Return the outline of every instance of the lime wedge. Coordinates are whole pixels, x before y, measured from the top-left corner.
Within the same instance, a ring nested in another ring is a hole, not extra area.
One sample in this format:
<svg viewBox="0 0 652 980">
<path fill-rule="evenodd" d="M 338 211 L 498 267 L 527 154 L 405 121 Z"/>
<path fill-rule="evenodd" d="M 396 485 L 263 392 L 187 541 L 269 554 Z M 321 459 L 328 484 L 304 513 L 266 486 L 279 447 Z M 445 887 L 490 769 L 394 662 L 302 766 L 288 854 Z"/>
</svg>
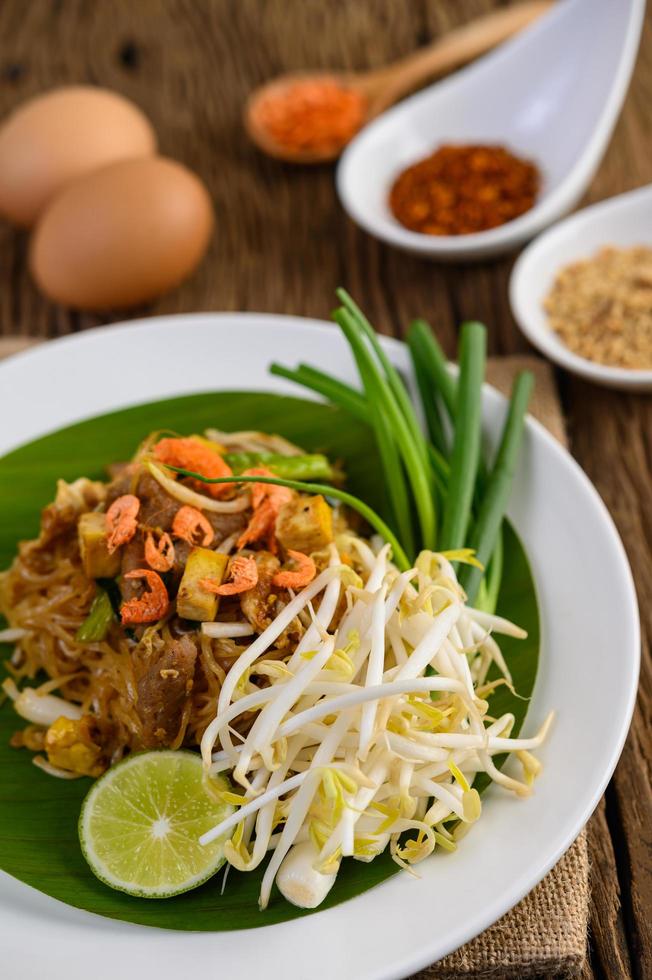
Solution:
<svg viewBox="0 0 652 980">
<path fill-rule="evenodd" d="M 94 874 L 109 887 L 142 897 L 165 898 L 192 889 L 211 877 L 224 862 L 222 838 L 204 847 L 198 843 L 199 837 L 231 813 L 234 808 L 218 800 L 217 791 L 230 788 L 223 777 L 212 777 L 208 789 L 204 784 L 201 757 L 193 752 L 163 750 L 135 754 L 110 769 L 94 784 L 83 803 L 79 823 L 79 833 L 82 850 Z"/>
</svg>

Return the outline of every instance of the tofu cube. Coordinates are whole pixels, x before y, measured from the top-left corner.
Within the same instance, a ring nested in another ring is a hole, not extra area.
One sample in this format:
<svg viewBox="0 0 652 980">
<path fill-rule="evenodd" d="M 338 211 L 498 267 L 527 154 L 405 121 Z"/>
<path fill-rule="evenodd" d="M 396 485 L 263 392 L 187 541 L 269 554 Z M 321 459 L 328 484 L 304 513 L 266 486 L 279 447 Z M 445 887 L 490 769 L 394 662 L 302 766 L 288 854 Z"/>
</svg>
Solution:
<svg viewBox="0 0 652 980">
<path fill-rule="evenodd" d="M 78 524 L 78 537 L 83 567 L 87 576 L 94 579 L 101 578 L 114 578 L 119 574 L 121 565 L 121 556 L 119 550 L 110 555 L 107 545 L 106 514 L 97 512 L 89 512 L 81 515 Z"/>
<path fill-rule="evenodd" d="M 322 495 L 301 495 L 283 506 L 276 521 L 276 536 L 284 548 L 299 551 L 306 554 L 321 550 L 333 541 L 333 531 L 332 510 Z"/>
<path fill-rule="evenodd" d="M 202 547 L 196 547 L 190 552 L 177 594 L 177 614 L 184 618 L 201 622 L 214 620 L 218 609 L 219 597 L 203 588 L 199 583 L 203 578 L 209 578 L 219 583 L 223 581 L 229 560 L 228 556 Z"/>
</svg>

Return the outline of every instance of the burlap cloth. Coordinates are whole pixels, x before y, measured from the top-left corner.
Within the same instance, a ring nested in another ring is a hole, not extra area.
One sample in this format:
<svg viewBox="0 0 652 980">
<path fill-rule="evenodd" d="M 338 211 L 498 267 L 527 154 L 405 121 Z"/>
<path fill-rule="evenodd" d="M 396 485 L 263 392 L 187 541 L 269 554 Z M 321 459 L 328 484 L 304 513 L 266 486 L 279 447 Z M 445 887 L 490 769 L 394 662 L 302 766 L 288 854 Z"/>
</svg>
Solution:
<svg viewBox="0 0 652 980">
<path fill-rule="evenodd" d="M 521 978 L 577 975 L 582 969 L 586 953 L 589 906 L 589 866 L 586 836 L 584 831 L 554 868 L 532 892 L 495 924 L 469 943 L 413 977 L 412 980 L 459 980 L 463 978 L 511 978 Z M 537 376 L 531 411 L 561 442 L 566 443 L 563 418 L 550 367 L 537 359 L 528 357 L 511 357 L 489 362 L 489 379 L 499 390 L 508 391 L 515 372 L 526 366 Z M 0 358 L 17 352 L 34 342 L 25 337 L 0 338 Z"/>
</svg>

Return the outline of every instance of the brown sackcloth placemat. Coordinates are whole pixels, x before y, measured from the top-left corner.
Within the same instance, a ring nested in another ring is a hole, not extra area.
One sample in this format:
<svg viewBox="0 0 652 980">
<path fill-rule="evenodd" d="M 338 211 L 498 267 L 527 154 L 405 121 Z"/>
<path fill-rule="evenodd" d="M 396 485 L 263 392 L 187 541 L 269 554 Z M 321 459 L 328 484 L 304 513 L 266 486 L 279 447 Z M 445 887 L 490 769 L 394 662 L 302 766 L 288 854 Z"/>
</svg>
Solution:
<svg viewBox="0 0 652 980">
<path fill-rule="evenodd" d="M 589 900 L 589 867 L 586 837 L 584 831 L 560 861 L 536 888 L 500 920 L 475 939 L 415 976 L 411 980 L 492 980 L 575 975 L 581 971 L 586 953 Z M 535 375 L 537 380 L 530 410 L 562 443 L 566 443 L 563 418 L 550 366 L 533 357 L 509 357 L 489 362 L 488 379 L 500 390 L 507 392 L 517 370 L 527 366 Z M 31 339 L 19 337 L 0 338 L 0 358 L 19 352 L 35 342 Z"/>
</svg>

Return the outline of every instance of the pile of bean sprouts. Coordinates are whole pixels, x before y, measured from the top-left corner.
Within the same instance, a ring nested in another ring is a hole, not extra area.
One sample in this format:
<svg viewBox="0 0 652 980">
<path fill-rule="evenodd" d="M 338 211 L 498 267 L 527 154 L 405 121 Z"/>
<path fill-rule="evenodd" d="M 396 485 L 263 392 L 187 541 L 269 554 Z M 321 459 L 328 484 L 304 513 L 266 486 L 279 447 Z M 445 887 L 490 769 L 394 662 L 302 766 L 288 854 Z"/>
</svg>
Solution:
<svg viewBox="0 0 652 980">
<path fill-rule="evenodd" d="M 453 851 L 460 836 L 481 814 L 481 799 L 472 782 L 479 772 L 518 796 L 528 795 L 541 765 L 530 752 L 544 741 L 552 715 L 533 738 L 511 738 L 515 715 L 489 716 L 488 696 L 498 685 L 512 682 L 495 634 L 523 638 L 526 633 L 506 620 L 468 606 L 452 564 L 469 559 L 468 552 L 421 553 L 412 569 L 403 573 L 390 561 L 389 546 L 340 535 L 331 549 L 329 566 L 290 603 L 234 664 L 222 685 L 216 717 L 207 727 L 200 746 L 206 773 L 230 773 L 234 791 L 221 794 L 236 810 L 201 838 L 203 845 L 226 834 L 226 860 L 239 871 L 252 871 L 270 854 L 258 898 L 262 909 L 268 905 L 274 881 L 287 900 L 309 909 L 321 904 L 332 886 L 344 857 L 370 862 L 389 847 L 393 860 L 408 869 L 439 848 Z M 303 611 L 311 616 L 311 624 L 288 662 L 264 659 L 278 635 Z M 495 754 L 513 752 L 522 765 L 523 779 L 504 773 L 493 762 Z M 235 731 L 232 723 L 245 712 L 256 713 L 246 738 Z M 340 551 L 356 552 L 362 577 L 342 561 Z M 488 681 L 488 672 L 495 663 L 501 676 Z M 249 678 L 252 673 L 269 683 L 257 687 Z"/>
</svg>

